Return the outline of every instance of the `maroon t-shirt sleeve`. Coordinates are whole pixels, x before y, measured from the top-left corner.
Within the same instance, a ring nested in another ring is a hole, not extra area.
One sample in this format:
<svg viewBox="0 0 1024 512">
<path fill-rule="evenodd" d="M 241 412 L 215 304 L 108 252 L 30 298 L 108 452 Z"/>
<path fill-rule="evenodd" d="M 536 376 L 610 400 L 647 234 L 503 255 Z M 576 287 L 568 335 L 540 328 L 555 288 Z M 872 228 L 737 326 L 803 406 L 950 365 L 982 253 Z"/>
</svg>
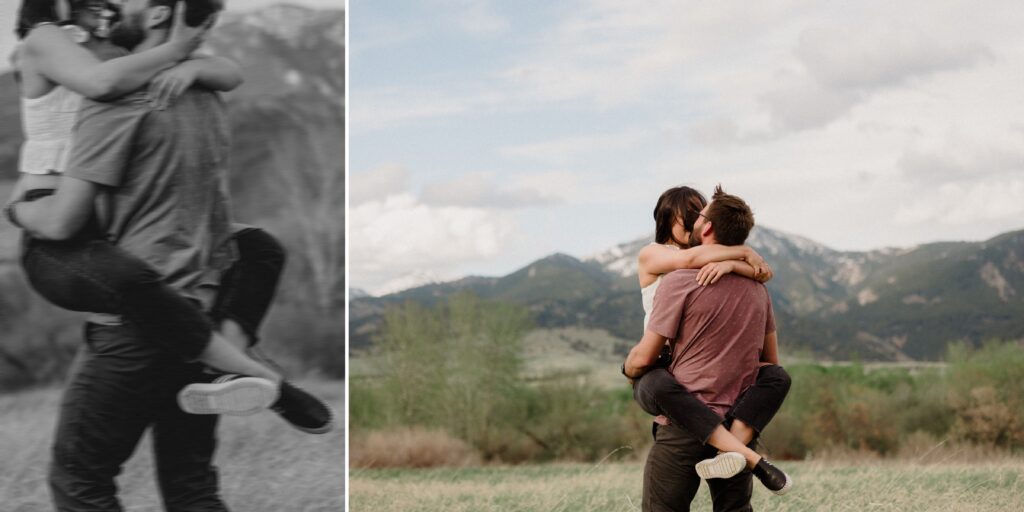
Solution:
<svg viewBox="0 0 1024 512">
<path fill-rule="evenodd" d="M 664 275 L 656 291 L 652 311 L 648 322 L 647 329 L 668 339 L 675 339 L 678 335 L 678 331 L 683 313 L 684 303 L 695 282 L 696 270 L 679 270 Z"/>
<path fill-rule="evenodd" d="M 771 334 L 776 331 L 776 328 L 772 302 L 766 290 L 767 304 L 767 317 L 766 322 L 765 335 Z"/>
</svg>

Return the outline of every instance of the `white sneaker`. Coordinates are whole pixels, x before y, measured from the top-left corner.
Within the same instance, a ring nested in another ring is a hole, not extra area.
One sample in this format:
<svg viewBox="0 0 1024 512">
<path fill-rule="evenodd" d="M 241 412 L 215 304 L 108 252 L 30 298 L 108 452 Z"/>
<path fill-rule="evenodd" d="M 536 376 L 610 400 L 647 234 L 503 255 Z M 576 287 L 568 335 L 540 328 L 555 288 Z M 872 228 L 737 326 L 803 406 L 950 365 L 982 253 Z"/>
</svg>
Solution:
<svg viewBox="0 0 1024 512">
<path fill-rule="evenodd" d="M 724 452 L 711 459 L 707 459 L 697 463 L 695 466 L 696 471 L 700 477 L 705 480 L 715 478 L 729 478 L 741 472 L 746 466 L 746 460 L 744 456 L 737 452 Z"/>
<path fill-rule="evenodd" d="M 186 386 L 177 394 L 178 404 L 183 411 L 193 414 L 218 414 L 242 416 L 254 414 L 267 408 L 277 400 L 279 393 L 278 386 L 271 380 L 255 377 L 235 375 L 224 375 L 209 383 L 194 383 Z"/>
</svg>

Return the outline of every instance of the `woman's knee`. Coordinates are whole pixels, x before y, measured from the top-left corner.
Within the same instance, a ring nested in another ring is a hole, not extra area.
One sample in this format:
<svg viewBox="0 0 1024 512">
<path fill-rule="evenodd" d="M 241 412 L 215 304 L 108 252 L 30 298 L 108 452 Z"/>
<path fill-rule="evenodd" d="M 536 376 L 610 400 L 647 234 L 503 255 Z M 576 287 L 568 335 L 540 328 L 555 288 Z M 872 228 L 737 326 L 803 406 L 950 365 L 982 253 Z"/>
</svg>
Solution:
<svg viewBox="0 0 1024 512">
<path fill-rule="evenodd" d="M 276 237 L 259 228 L 247 228 L 235 234 L 235 239 L 239 252 L 240 259 L 257 262 L 268 265 L 272 265 L 278 268 L 283 268 L 287 255 L 286 249 Z"/>
<path fill-rule="evenodd" d="M 122 258 L 118 258 L 115 263 L 108 266 L 101 272 L 103 280 L 113 289 L 123 294 L 129 294 L 159 286 L 163 281 L 163 276 L 143 261 L 128 255 Z"/>
<path fill-rule="evenodd" d="M 643 375 L 641 379 L 637 382 L 637 386 L 647 395 L 654 398 L 659 398 L 681 387 L 681 386 L 671 373 L 664 369 L 659 368 L 650 371 Z"/>
<path fill-rule="evenodd" d="M 760 370 L 759 379 L 777 389 L 788 391 L 791 386 L 791 378 L 784 368 L 778 365 L 765 366 Z"/>
</svg>

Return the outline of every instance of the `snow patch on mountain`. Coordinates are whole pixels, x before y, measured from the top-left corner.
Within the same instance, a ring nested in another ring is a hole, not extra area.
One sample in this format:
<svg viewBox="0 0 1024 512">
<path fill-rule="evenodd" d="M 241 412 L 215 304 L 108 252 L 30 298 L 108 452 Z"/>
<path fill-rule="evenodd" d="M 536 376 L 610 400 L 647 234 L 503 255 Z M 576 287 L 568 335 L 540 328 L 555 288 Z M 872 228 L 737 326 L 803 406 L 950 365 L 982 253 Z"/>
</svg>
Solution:
<svg viewBox="0 0 1024 512">
<path fill-rule="evenodd" d="M 435 284 L 451 281 L 456 279 L 452 278 L 446 279 L 439 275 L 429 270 L 418 270 L 397 277 L 369 291 L 371 295 L 378 297 L 392 294 L 426 285 Z"/>
</svg>

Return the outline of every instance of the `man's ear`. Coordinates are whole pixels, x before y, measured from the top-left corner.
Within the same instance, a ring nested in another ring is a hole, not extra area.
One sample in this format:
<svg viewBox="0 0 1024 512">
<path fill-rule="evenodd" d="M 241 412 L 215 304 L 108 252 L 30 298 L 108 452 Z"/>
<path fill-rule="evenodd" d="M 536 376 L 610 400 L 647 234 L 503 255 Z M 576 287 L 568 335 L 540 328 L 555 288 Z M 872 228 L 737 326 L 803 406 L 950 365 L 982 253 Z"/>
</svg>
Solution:
<svg viewBox="0 0 1024 512">
<path fill-rule="evenodd" d="M 701 235 L 702 238 L 710 236 L 713 231 L 713 225 L 711 221 L 706 221 L 703 225 Z"/>
<path fill-rule="evenodd" d="M 147 29 L 151 29 L 170 23 L 173 14 L 172 10 L 169 6 L 159 5 L 151 7 L 147 11 L 145 24 Z"/>
</svg>

